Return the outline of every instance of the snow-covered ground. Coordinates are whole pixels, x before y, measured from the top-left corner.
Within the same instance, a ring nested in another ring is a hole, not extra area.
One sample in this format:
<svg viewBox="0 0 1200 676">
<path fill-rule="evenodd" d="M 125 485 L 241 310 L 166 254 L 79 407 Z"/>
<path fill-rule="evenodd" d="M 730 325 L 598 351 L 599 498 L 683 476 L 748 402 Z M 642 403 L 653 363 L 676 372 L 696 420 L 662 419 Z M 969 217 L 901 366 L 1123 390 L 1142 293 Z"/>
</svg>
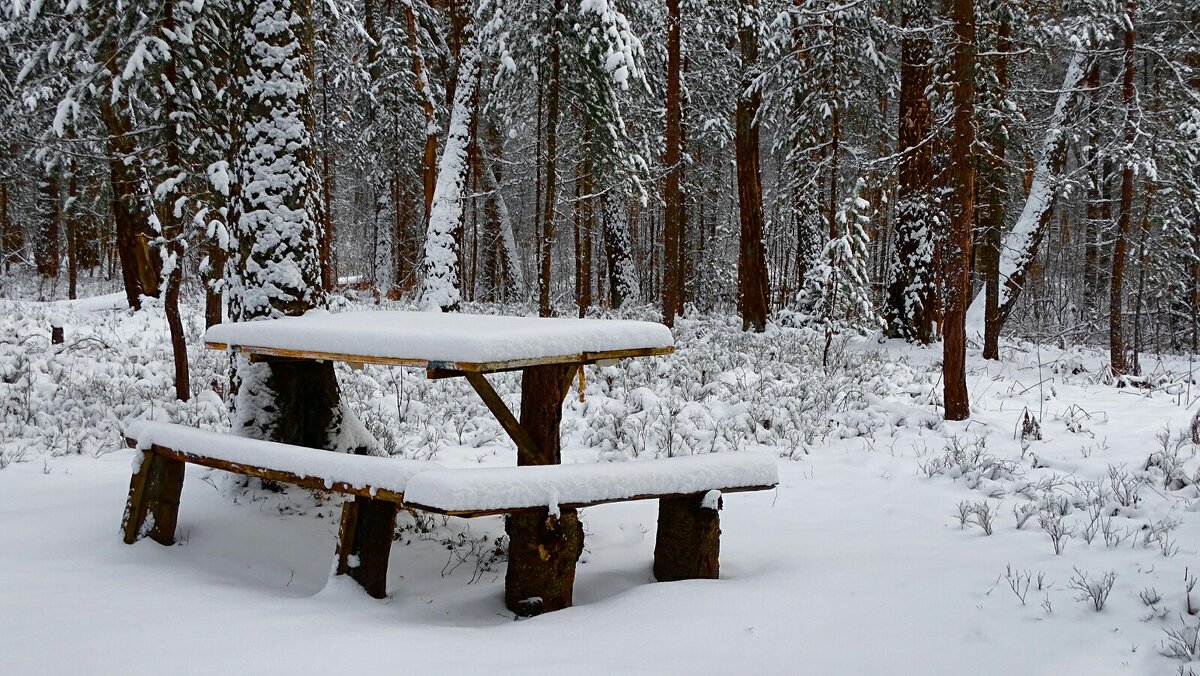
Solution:
<svg viewBox="0 0 1200 676">
<path fill-rule="evenodd" d="M 159 308 L 131 316 L 99 302 L 76 307 L 0 300 L 0 673 L 305 673 L 321 670 L 418 673 L 598 673 L 1147 674 L 1200 673 L 1200 652 L 1193 644 L 1190 663 L 1177 655 L 1200 626 L 1200 554 L 1200 458 L 1185 429 L 1200 397 L 1200 377 L 1185 356 L 1142 361 L 1159 385 L 1150 390 L 1117 389 L 1102 383 L 1103 353 L 1008 343 L 1000 365 L 970 355 L 971 421 L 943 424 L 938 413 L 937 349 L 865 342 L 840 344 L 827 368 L 821 365 L 821 342 L 796 329 L 773 328 L 766 336 L 745 336 L 732 320 L 706 318 L 680 322 L 675 356 L 588 370 L 585 401 L 572 392 L 565 422 L 565 462 L 620 461 L 662 455 L 758 450 L 780 456 L 778 490 L 725 496 L 720 581 L 650 582 L 656 507 L 651 501 L 584 509 L 586 549 L 578 569 L 574 608 L 516 622 L 503 603 L 503 527 L 498 517 L 467 521 L 406 514 L 392 554 L 388 600 L 376 602 L 344 579 L 329 580 L 339 503 L 294 490 L 279 495 L 238 486 L 217 473 L 190 467 L 182 499 L 178 546 L 123 545 L 117 533 L 133 454 L 119 443 L 126 424 L 137 418 L 169 419 L 216 430 L 229 423 L 222 396 L 229 359 L 199 348 L 199 317 L 191 316 L 193 387 L 204 391 L 186 406 L 172 402 L 170 353 Z M 516 452 L 464 382 L 425 380 L 421 372 L 367 366 L 362 372 L 339 370 L 344 397 L 388 454 L 464 467 L 512 465 Z M 66 324 L 66 343 L 52 348 L 47 334 L 54 316 Z M 501 375 L 496 388 L 515 407 L 517 376 Z M 1101 610 L 1079 596 L 1102 596 L 1108 572 L 1116 576 Z"/>
</svg>

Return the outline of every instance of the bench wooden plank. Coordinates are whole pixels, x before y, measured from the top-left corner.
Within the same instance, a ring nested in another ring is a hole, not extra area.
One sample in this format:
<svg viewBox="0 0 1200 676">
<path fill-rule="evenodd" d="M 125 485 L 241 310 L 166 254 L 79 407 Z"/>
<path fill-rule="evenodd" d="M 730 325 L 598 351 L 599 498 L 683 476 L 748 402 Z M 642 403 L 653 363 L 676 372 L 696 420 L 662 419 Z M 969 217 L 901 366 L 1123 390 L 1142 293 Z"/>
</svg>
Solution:
<svg viewBox="0 0 1200 676">
<path fill-rule="evenodd" d="M 435 507 L 416 502 L 407 497 L 404 503 L 405 508 L 463 518 L 473 518 L 543 510 L 547 509 L 547 505 L 506 508 L 498 508 L 471 510 L 458 510 Z M 562 502 L 557 506 L 562 510 L 577 510 L 600 505 L 643 500 L 676 498 L 692 496 L 692 493 L 663 493 L 661 494 L 641 494 L 597 500 L 577 502 Z M 730 488 L 716 488 L 721 494 L 771 490 L 777 487 L 777 483 L 768 485 L 746 486 Z"/>
<path fill-rule="evenodd" d="M 423 471 L 444 469 L 434 462 L 352 455 L 288 445 L 196 429 L 169 423 L 141 422 L 130 426 L 127 432 L 127 442 L 132 447 L 150 450 L 165 458 L 228 471 L 252 477 L 279 481 L 307 488 L 400 502 L 407 482 L 414 475 Z"/>
<path fill-rule="evenodd" d="M 328 482 L 322 477 L 306 476 L 262 466 L 227 461 L 203 455 L 178 450 L 154 444 L 150 449 L 156 455 L 186 463 L 222 470 L 248 477 L 281 482 L 298 486 L 303 488 L 385 500 L 398 503 L 403 503 L 403 492 L 367 485 L 363 486 L 353 485 L 343 481 Z M 127 440 L 130 446 L 136 448 L 137 444 L 136 440 Z"/>
<path fill-rule="evenodd" d="M 430 471 L 413 476 L 406 489 L 406 504 L 422 510 L 465 517 L 482 516 L 557 507 L 575 509 L 614 502 L 685 495 L 712 490 L 735 492 L 770 489 L 778 483 L 777 459 L 767 454 L 743 452 L 612 463 L 589 463 L 509 468 L 480 468 Z"/>
</svg>

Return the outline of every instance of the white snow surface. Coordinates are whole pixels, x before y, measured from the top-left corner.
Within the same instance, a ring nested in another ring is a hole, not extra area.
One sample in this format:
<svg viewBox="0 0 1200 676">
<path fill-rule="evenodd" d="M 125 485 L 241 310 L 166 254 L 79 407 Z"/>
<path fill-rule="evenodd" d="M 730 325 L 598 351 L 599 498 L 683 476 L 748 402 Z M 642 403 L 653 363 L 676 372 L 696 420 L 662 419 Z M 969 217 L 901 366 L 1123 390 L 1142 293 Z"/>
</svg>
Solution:
<svg viewBox="0 0 1200 676">
<path fill-rule="evenodd" d="M 356 488 L 372 487 L 402 494 L 411 478 L 422 472 L 445 469 L 436 462 L 353 455 L 300 447 L 208 431 L 170 423 L 139 421 L 127 427 L 127 437 L 138 440 L 138 448 L 144 450 L 157 445 L 188 453 L 205 456 L 228 462 L 269 468 L 301 476 L 321 479 L 327 488 L 337 483 L 344 483 Z"/>
<path fill-rule="evenodd" d="M 355 355 L 366 357 L 412 359 L 439 362 L 473 363 L 579 355 L 585 352 L 670 347 L 674 344 L 670 329 L 659 323 L 627 320 L 519 317 L 402 311 L 358 311 L 334 314 L 323 311 L 311 311 L 303 316 L 253 322 L 220 324 L 209 329 L 205 338 L 209 343 Z"/>
<path fill-rule="evenodd" d="M 480 511 L 529 507 L 548 507 L 555 509 L 561 504 L 579 504 L 624 499 L 640 495 L 690 494 L 712 490 L 774 485 L 778 483 L 777 459 L 764 453 L 744 452 L 715 454 L 623 462 L 514 467 L 491 467 L 425 472 L 411 479 L 406 492 L 406 502 L 445 511 Z"/>
</svg>

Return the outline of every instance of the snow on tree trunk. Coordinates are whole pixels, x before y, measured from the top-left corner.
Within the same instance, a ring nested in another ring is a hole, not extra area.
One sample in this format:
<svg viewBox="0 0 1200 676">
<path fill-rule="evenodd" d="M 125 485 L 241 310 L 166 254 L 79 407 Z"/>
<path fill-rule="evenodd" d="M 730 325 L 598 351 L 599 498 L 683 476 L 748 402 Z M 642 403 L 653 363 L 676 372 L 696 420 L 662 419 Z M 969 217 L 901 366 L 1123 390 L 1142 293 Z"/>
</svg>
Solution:
<svg viewBox="0 0 1200 676">
<path fill-rule="evenodd" d="M 632 246 L 623 195 L 616 191 L 610 191 L 604 197 L 602 221 L 609 281 L 610 302 L 613 308 L 619 308 L 630 302 L 637 300 L 640 294 L 637 272 L 632 253 Z"/>
<path fill-rule="evenodd" d="M 461 52 L 449 129 L 441 157 L 425 241 L 423 262 L 424 276 L 421 292 L 422 306 L 430 311 L 456 311 L 461 301 L 460 280 L 457 233 L 462 226 L 464 197 L 468 167 L 468 157 L 480 63 L 480 52 L 475 33 L 468 28 L 469 34 Z"/>
<path fill-rule="evenodd" d="M 308 4 L 302 0 L 268 0 L 250 3 L 248 28 L 243 30 L 242 43 L 246 59 L 238 82 L 245 98 L 235 170 L 237 194 L 232 201 L 235 213 L 231 224 L 234 249 L 226 265 L 230 309 L 233 320 L 241 321 L 301 314 L 321 303 L 319 195 L 310 106 L 312 55 Z"/>
<path fill-rule="evenodd" d="M 231 318 L 238 322 L 302 314 L 323 302 L 319 248 L 321 196 L 313 138 L 315 120 L 311 106 L 313 47 L 311 7 L 305 0 L 246 0 L 246 27 L 240 35 L 245 59 L 239 66 L 238 85 L 244 102 L 235 157 L 231 227 L 233 242 L 225 270 Z M 310 447 L 361 452 L 372 444 L 351 415 L 341 407 L 333 363 L 302 360 L 275 360 L 254 363 L 238 359 L 234 430 L 239 434 Z"/>
<path fill-rule="evenodd" d="M 1081 50 L 1074 55 L 1068 66 L 1033 175 L 1033 180 L 1023 209 L 1009 234 L 1005 237 L 999 253 L 999 277 L 1001 281 L 997 303 L 1000 325 L 1009 316 L 1021 292 L 1025 278 L 1049 223 L 1057 179 L 1065 160 L 1066 141 L 1065 124 L 1080 82 L 1085 72 L 1086 54 Z M 968 336 L 982 336 L 984 329 L 986 299 L 983 291 L 973 300 L 967 312 L 966 329 Z"/>
</svg>

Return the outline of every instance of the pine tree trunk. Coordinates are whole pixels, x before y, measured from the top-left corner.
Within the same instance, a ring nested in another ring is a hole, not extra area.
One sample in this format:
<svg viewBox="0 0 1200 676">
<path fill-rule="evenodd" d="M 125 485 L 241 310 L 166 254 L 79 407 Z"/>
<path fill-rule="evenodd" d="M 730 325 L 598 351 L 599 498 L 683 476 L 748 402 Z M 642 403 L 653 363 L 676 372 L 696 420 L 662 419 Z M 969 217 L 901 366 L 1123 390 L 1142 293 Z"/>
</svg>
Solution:
<svg viewBox="0 0 1200 676">
<path fill-rule="evenodd" d="M 1124 278 L 1127 254 L 1127 239 L 1131 231 L 1134 173 L 1131 159 L 1126 158 L 1122 171 L 1117 224 L 1113 247 L 1110 306 L 1110 362 L 1113 375 L 1117 377 L 1127 374 L 1128 370 L 1123 331 L 1123 312 Z M 1131 150 L 1137 137 L 1133 119 L 1136 113 L 1134 101 L 1135 53 L 1136 28 L 1131 24 L 1136 14 L 1136 0 L 1128 0 L 1126 7 L 1127 16 L 1130 23 L 1124 34 L 1124 62 L 1122 94 L 1126 118 L 1124 125 L 1125 132 L 1124 139 L 1126 148 Z"/>
<path fill-rule="evenodd" d="M 428 84 L 423 54 L 420 49 L 417 31 L 416 18 L 411 3 L 403 2 L 402 7 L 405 14 L 406 26 L 412 52 L 411 67 L 415 83 L 421 103 L 423 116 L 425 123 L 425 137 L 422 156 L 422 178 L 424 213 L 424 225 L 428 226 L 428 220 L 430 216 L 437 178 L 437 129 L 435 108 L 432 94 Z"/>
<path fill-rule="evenodd" d="M 933 178 L 933 144 L 928 142 L 932 116 L 926 93 L 932 81 L 932 70 L 929 64 L 931 51 L 927 34 L 927 10 L 914 3 L 905 3 L 904 30 L 901 48 L 898 142 L 898 151 L 902 154 L 898 169 L 898 212 L 895 224 L 895 257 L 889 271 L 887 311 L 889 335 L 924 344 L 933 340 L 938 298 L 935 293 L 934 270 L 932 263 L 935 231 L 930 203 Z"/>
<path fill-rule="evenodd" d="M 1084 238 L 1085 249 L 1083 267 L 1083 316 L 1089 320 L 1097 311 L 1102 289 L 1099 260 L 1105 224 L 1103 214 L 1106 180 L 1104 163 L 1097 151 L 1102 141 L 1098 124 L 1093 124 L 1089 130 L 1088 143 L 1090 150 L 1086 162 L 1089 166 L 1086 196 L 1086 232 Z M 1099 115 L 1099 89 L 1100 81 L 1099 62 L 1092 64 L 1085 81 L 1085 87 L 1092 92 L 1093 110 Z"/>
<path fill-rule="evenodd" d="M 576 261 L 576 299 L 579 317 L 584 318 L 593 303 L 592 256 L 592 233 L 594 229 L 594 222 L 592 166 L 590 159 L 590 143 L 585 135 L 580 154 L 580 160 L 577 167 L 576 192 L 576 200 L 574 206 L 574 214 Z"/>
<path fill-rule="evenodd" d="M 947 304 L 944 327 L 943 372 L 945 415 L 946 420 L 965 420 L 970 414 L 965 369 L 965 317 L 970 295 L 970 268 L 975 201 L 975 173 L 973 147 L 975 136 L 974 120 L 975 76 L 975 25 L 973 0 L 952 0 L 952 17 L 955 42 L 952 77 L 954 82 L 954 107 L 950 170 L 952 174 L 953 190 L 950 232 L 946 242 L 946 266 Z"/>
<path fill-rule="evenodd" d="M 34 250 L 36 270 L 42 278 L 55 278 L 59 272 L 59 234 L 62 211 L 60 181 L 57 168 L 48 168 L 39 184 L 38 207 L 38 239 Z"/>
<path fill-rule="evenodd" d="M 79 196 L 78 171 L 77 161 L 71 159 L 68 181 L 67 198 L 64 219 L 67 240 L 66 247 L 68 271 L 68 298 L 72 300 L 77 299 L 78 267 L 79 263 L 78 226 L 78 216 L 79 210 L 77 202 Z"/>
<path fill-rule="evenodd" d="M 299 315 L 323 303 L 319 240 L 321 233 L 320 187 L 314 138 L 315 119 L 312 106 L 314 46 L 312 7 L 306 0 L 293 0 L 278 22 L 267 21 L 270 6 L 246 0 L 246 26 L 259 27 L 242 32 L 244 56 L 238 64 L 238 80 L 244 104 L 236 158 L 236 176 L 259 176 L 264 189 L 252 195 L 240 190 L 234 197 L 231 222 L 236 248 L 227 269 L 231 320 L 240 321 Z M 315 448 L 330 448 L 340 440 L 344 419 L 332 362 L 270 358 L 261 363 L 239 361 L 234 429 L 238 434 Z M 288 58 L 276 59 L 272 54 L 286 54 Z"/>
<path fill-rule="evenodd" d="M 161 259 L 150 251 L 149 244 L 153 235 L 147 231 L 149 220 L 145 205 L 148 200 L 143 187 L 140 164 L 136 159 L 136 141 L 129 133 L 126 120 L 118 113 L 106 97 L 101 97 L 101 118 L 108 134 L 107 149 L 111 188 L 112 210 L 115 226 L 116 251 L 120 261 L 125 291 L 130 308 L 140 310 L 142 295 L 158 297 L 161 272 Z"/>
<path fill-rule="evenodd" d="M 735 158 L 738 189 L 739 214 L 738 303 L 744 330 L 763 331 L 766 325 L 769 289 L 763 239 L 763 210 L 759 158 L 759 132 L 756 118 L 761 102 L 761 94 L 757 88 L 746 92 L 751 85 L 750 73 L 757 63 L 758 54 L 757 33 L 757 8 L 755 0 L 741 0 L 738 34 L 742 64 L 747 76 L 742 81 L 742 91 L 738 98 L 735 115 Z"/>
<path fill-rule="evenodd" d="M 985 296 L 985 313 L 983 358 L 995 360 L 1000 359 L 998 344 L 1002 322 L 999 310 L 999 298 L 1000 284 L 999 261 L 1002 236 L 1001 230 L 1006 214 L 1004 205 L 1006 197 L 1006 141 L 1003 131 L 993 129 L 988 140 L 988 148 L 979 156 L 984 166 L 982 191 L 986 194 L 981 221 L 981 246 L 978 254 L 980 270 L 984 278 Z M 1007 52 L 1011 49 L 1011 31 L 1010 16 L 1006 9 L 998 27 L 994 100 L 1001 101 L 1007 96 L 1008 74 Z"/>
<path fill-rule="evenodd" d="M 665 206 L 663 218 L 663 280 L 662 287 L 663 321 L 667 326 L 673 326 L 675 318 L 683 311 L 680 290 L 682 283 L 682 237 L 684 214 L 682 187 L 683 162 L 682 151 L 681 14 L 681 0 L 666 0 L 667 14 L 667 52 L 665 106 L 665 147 L 663 161 L 665 169 L 663 196 Z"/>
<path fill-rule="evenodd" d="M 554 0 L 549 34 L 546 38 L 549 49 L 549 80 L 546 85 L 546 103 L 545 144 L 546 150 L 542 221 L 542 235 L 539 254 L 539 315 L 545 317 L 551 316 L 551 298 L 552 256 L 555 237 L 556 178 L 557 166 L 557 128 L 559 119 L 561 51 L 561 37 L 559 33 L 559 22 L 563 9 L 562 0 Z"/>
</svg>

